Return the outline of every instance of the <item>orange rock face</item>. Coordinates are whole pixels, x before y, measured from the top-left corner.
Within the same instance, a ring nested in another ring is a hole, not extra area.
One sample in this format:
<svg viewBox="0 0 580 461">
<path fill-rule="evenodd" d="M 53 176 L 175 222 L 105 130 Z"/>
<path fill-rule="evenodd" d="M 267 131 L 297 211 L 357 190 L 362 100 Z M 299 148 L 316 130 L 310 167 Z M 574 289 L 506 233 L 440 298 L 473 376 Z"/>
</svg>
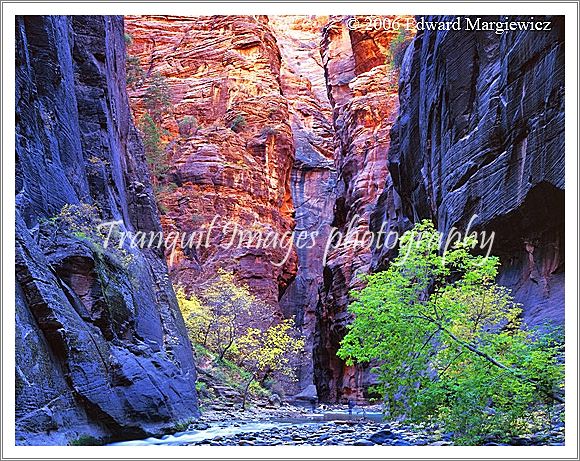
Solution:
<svg viewBox="0 0 580 461">
<path fill-rule="evenodd" d="M 363 238 L 368 233 L 370 217 L 387 178 L 387 154 L 390 142 L 390 130 L 398 112 L 398 70 L 393 58 L 398 50 L 394 45 L 399 41 L 408 41 L 415 33 L 411 29 L 403 36 L 399 30 L 364 30 L 365 18 L 359 17 L 360 28 L 349 30 L 344 17 L 333 17 L 324 29 L 322 44 L 323 63 L 326 71 L 329 96 L 332 104 L 336 139 L 335 163 L 338 174 L 333 224 L 343 239 L 329 252 L 324 272 L 324 282 L 321 289 L 317 328 L 320 340 L 314 354 L 319 396 L 330 401 L 353 399 L 363 401 L 366 397 L 364 391 L 372 382 L 372 377 L 364 368 L 347 367 L 336 355 L 340 341 L 346 332 L 345 328 L 351 318 L 347 312 L 350 290 L 362 286 L 357 276 L 368 272 L 371 261 L 370 238 Z M 362 241 L 362 245 L 348 244 L 349 235 Z M 398 19 L 403 23 L 404 17 L 386 16 L 390 20 Z"/>
<path fill-rule="evenodd" d="M 139 58 L 141 66 L 147 75 L 161 74 L 165 77 L 171 93 L 171 110 L 162 120 L 162 127 L 168 132 L 167 159 L 170 168 L 164 179 L 165 190 L 159 195 L 164 214 L 162 221 L 165 234 L 176 232 L 203 237 L 204 244 L 192 250 L 176 250 L 169 260 L 173 282 L 191 287 L 221 267 L 231 270 L 265 300 L 273 305 L 296 271 L 296 258 L 291 246 L 272 248 L 255 248 L 240 232 L 256 232 L 262 235 L 287 235 L 294 227 L 292 201 L 290 191 L 290 176 L 294 158 L 294 149 L 286 99 L 282 94 L 280 83 L 280 54 L 266 18 L 226 16 L 202 17 L 125 17 L 125 27 L 132 40 L 127 53 Z M 130 92 L 135 119 L 139 119 L 145 111 L 143 99 L 145 85 Z M 179 134 L 179 123 L 187 117 L 195 117 L 194 128 L 186 134 Z"/>
<path fill-rule="evenodd" d="M 349 30 L 346 17 L 310 16 L 245 17 L 241 16 L 189 17 L 126 17 L 126 31 L 130 36 L 129 54 L 137 57 L 148 79 L 157 72 L 165 77 L 171 90 L 171 111 L 161 119 L 165 131 L 167 161 L 170 165 L 159 198 L 165 214 L 161 219 L 165 232 L 207 233 L 217 215 L 218 224 L 212 229 L 209 246 L 190 251 L 176 251 L 168 257 L 174 282 L 193 288 L 220 267 L 230 268 L 285 317 L 294 316 L 306 339 L 306 358 L 299 372 L 299 389 L 316 382 L 320 400 L 333 401 L 366 397 L 364 390 L 371 378 L 364 369 L 354 370 L 335 357 L 349 319 L 347 311 L 349 290 L 360 285 L 357 275 L 368 271 L 372 252 L 369 245 L 357 246 L 342 240 L 326 254 L 326 246 L 332 232 L 345 236 L 368 234 L 370 216 L 387 178 L 387 155 L 390 129 L 398 110 L 397 84 L 398 71 L 393 58 L 396 48 L 413 35 L 402 36 L 398 30 Z M 314 245 L 287 251 L 242 245 L 235 248 L 224 248 L 232 235 L 220 233 L 224 222 L 234 223 L 246 230 L 266 230 L 281 235 L 289 232 L 315 234 Z M 130 93 L 134 114 L 138 120 L 145 112 L 144 87 L 136 86 Z M 195 117 L 195 127 L 184 134 L 178 125 L 187 117 Z"/>
</svg>

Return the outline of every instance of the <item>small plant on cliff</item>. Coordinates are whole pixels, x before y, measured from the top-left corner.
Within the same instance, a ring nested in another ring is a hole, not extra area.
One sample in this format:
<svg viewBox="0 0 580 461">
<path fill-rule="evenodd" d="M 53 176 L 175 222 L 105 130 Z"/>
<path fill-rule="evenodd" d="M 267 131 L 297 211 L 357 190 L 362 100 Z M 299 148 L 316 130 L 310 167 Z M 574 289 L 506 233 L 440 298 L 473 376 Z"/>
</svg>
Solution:
<svg viewBox="0 0 580 461">
<path fill-rule="evenodd" d="M 144 83 L 146 76 L 145 72 L 141 66 L 139 57 L 127 55 L 126 60 L 126 83 L 129 88 L 133 88 L 140 87 Z"/>
<path fill-rule="evenodd" d="M 401 67 L 405 52 L 410 42 L 407 31 L 403 27 L 397 36 L 390 44 L 389 50 L 390 52 L 390 62 L 391 68 L 397 70 Z"/>
<path fill-rule="evenodd" d="M 197 122 L 194 116 L 185 116 L 182 120 L 178 122 L 178 129 L 180 136 L 185 137 L 189 136 L 194 133 L 197 128 Z"/>
<path fill-rule="evenodd" d="M 134 256 L 122 246 L 122 238 L 118 228 L 108 226 L 98 227 L 101 222 L 100 212 L 97 206 L 85 203 L 78 204 L 65 204 L 56 216 L 48 220 L 47 224 L 52 227 L 57 234 L 73 237 L 87 244 L 91 249 L 96 260 L 106 262 L 124 270 L 128 269 L 134 261 Z"/>
<path fill-rule="evenodd" d="M 154 73 L 148 81 L 147 83 L 147 87 L 143 96 L 143 101 L 149 115 L 158 124 L 167 113 L 171 106 L 171 94 L 169 86 L 165 77 L 159 73 Z"/>
<path fill-rule="evenodd" d="M 427 220 L 401 236 L 399 255 L 387 270 L 366 277 L 367 287 L 353 293 L 354 301 L 348 309 L 356 316 L 342 342 L 338 355 L 350 364 L 376 362 L 379 381 L 377 389 L 384 398 L 386 410 L 391 417 L 403 416 L 414 421 L 440 421 L 452 432 L 460 442 L 474 444 L 483 442 L 488 436 L 504 438 L 528 431 L 533 410 L 549 408 L 555 402 L 562 402 L 563 367 L 559 361 L 562 344 L 557 332 L 541 334 L 537 331 L 520 328 L 519 316 L 521 311 L 508 290 L 495 283 L 499 262 L 495 257 L 474 256 L 471 251 L 477 241 L 472 237 L 467 237 L 442 255 L 437 244 L 441 236 Z"/>
<path fill-rule="evenodd" d="M 237 133 L 239 133 L 247 124 L 245 117 L 241 114 L 239 114 L 234 117 L 229 126 L 231 130 Z"/>
<path fill-rule="evenodd" d="M 267 126 L 262 129 L 260 133 L 263 136 L 269 137 L 271 136 L 275 136 L 278 134 L 278 130 L 276 128 L 269 126 Z"/>
<path fill-rule="evenodd" d="M 139 129 L 141 133 L 145 154 L 153 180 L 154 187 L 158 187 L 160 181 L 169 168 L 165 153 L 165 144 L 162 139 L 164 132 L 162 129 L 149 114 L 145 114 L 139 121 Z"/>
</svg>

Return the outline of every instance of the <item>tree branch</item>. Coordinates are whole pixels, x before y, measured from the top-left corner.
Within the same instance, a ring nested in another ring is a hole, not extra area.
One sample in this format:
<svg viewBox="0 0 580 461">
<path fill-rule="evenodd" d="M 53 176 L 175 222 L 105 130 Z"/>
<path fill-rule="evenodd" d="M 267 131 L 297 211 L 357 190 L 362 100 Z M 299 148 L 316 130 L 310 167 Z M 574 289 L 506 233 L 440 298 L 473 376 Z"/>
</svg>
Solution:
<svg viewBox="0 0 580 461">
<path fill-rule="evenodd" d="M 475 346 L 460 339 L 436 320 L 424 315 L 408 315 L 404 318 L 416 318 L 424 320 L 434 324 L 442 331 L 450 337 L 451 339 L 475 354 L 483 358 L 497 367 L 509 372 L 519 379 L 532 384 L 552 399 L 560 403 L 564 403 L 564 399 L 552 391 L 544 388 L 537 381 L 526 376 L 517 370 L 503 364 L 488 354 L 482 351 Z"/>
</svg>

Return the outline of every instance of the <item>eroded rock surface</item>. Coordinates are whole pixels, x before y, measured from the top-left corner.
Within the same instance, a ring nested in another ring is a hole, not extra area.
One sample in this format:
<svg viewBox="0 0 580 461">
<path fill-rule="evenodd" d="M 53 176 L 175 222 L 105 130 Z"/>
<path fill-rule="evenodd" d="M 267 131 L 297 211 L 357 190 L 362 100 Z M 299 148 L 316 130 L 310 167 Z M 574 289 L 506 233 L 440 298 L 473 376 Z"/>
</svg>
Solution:
<svg viewBox="0 0 580 461">
<path fill-rule="evenodd" d="M 295 157 L 291 178 L 291 191 L 295 209 L 295 245 L 298 261 L 297 273 L 279 301 L 285 317 L 293 316 L 306 339 L 305 356 L 298 374 L 297 390 L 314 389 L 314 368 L 313 355 L 316 325 L 316 310 L 319 300 L 319 289 L 321 284 L 325 248 L 331 229 L 335 196 L 336 174 L 334 162 L 334 128 L 332 122 L 332 110 L 328 97 L 320 46 L 323 26 L 328 22 L 328 17 L 284 16 L 269 17 L 269 23 L 275 34 L 282 58 L 281 77 L 282 90 L 288 101 L 289 119 L 294 141 Z"/>
<path fill-rule="evenodd" d="M 150 184 L 142 146 L 134 126 L 125 89 L 125 57 L 122 18 L 95 16 L 18 17 L 16 23 L 16 443 L 21 444 L 62 444 L 90 438 L 131 438 L 163 433 L 179 422 L 198 416 L 193 356 L 161 252 L 153 250 L 126 249 L 118 252 L 104 247 L 104 242 L 90 238 L 82 229 L 59 229 L 56 218 L 69 203 L 75 219 L 83 220 L 83 210 L 95 209 L 102 221 L 118 221 L 121 231 L 160 231 L 159 217 Z"/>
<path fill-rule="evenodd" d="M 132 40 L 129 50 L 149 76 L 158 73 L 166 79 L 171 95 L 171 108 L 161 121 L 161 126 L 168 131 L 167 161 L 171 166 L 163 182 L 166 190 L 158 195 L 165 213 L 161 221 L 165 232 L 204 233 L 216 219 L 208 243 L 186 251 L 177 251 L 170 269 L 173 281 L 191 289 L 223 268 L 234 272 L 238 280 L 246 282 L 255 294 L 279 311 L 277 302 L 296 272 L 296 256 L 290 245 L 269 246 L 257 245 L 241 234 L 251 232 L 289 237 L 294 227 L 294 210 L 290 189 L 294 150 L 292 130 L 290 126 L 287 100 L 282 93 L 280 78 L 281 56 L 266 17 L 242 16 L 181 17 L 142 16 L 125 18 L 125 27 Z M 130 93 L 135 118 L 140 119 L 145 111 L 143 96 L 147 85 L 147 76 L 143 85 L 137 85 Z M 195 129 L 186 134 L 179 134 L 179 123 L 187 117 L 195 117 Z M 238 230 L 232 241 L 233 229 Z"/>
<path fill-rule="evenodd" d="M 512 287 L 517 301 L 523 303 L 524 319 L 532 325 L 548 320 L 564 323 L 564 27 L 563 17 L 551 17 L 552 31 L 503 33 L 460 31 L 418 33 L 404 60 L 400 84 L 400 114 L 392 131 L 388 165 L 391 175 L 373 218 L 374 229 L 387 222 L 389 228 L 406 229 L 413 222 L 425 218 L 433 219 L 439 230 L 447 234 L 454 225 L 463 232 L 473 216 L 472 229 L 497 233 L 491 253 L 500 256 L 502 265 L 499 283 Z M 383 267 L 390 256 L 389 251 L 376 251 L 373 257 L 373 268 Z"/>
</svg>

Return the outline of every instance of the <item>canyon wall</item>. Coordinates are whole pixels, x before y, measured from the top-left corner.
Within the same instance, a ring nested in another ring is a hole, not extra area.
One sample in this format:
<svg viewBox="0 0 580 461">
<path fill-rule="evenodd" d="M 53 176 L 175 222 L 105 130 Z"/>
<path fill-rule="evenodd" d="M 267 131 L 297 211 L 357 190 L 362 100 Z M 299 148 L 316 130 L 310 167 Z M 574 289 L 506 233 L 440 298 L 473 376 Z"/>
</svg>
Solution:
<svg viewBox="0 0 580 461">
<path fill-rule="evenodd" d="M 470 229 L 497 232 L 492 252 L 502 259 L 500 282 L 514 288 L 517 300 L 524 304 L 524 318 L 533 325 L 547 319 L 563 322 L 563 23 L 556 17 L 552 33 L 421 32 L 413 39 L 416 31 L 348 29 L 346 17 L 274 16 L 270 17 L 222 16 L 196 18 L 149 16 L 125 18 L 130 53 L 137 57 L 145 77 L 129 91 L 136 120 L 146 113 L 146 83 L 158 73 L 164 76 L 171 91 L 171 109 L 161 118 L 169 168 L 159 181 L 159 197 L 164 231 L 205 232 L 216 215 L 245 229 L 316 234 L 313 245 L 295 243 L 284 265 L 271 264 L 284 258 L 283 252 L 242 245 L 232 249 L 219 245 L 228 239 L 218 231 L 212 234 L 210 246 L 175 254 L 170 276 L 178 283 L 194 289 L 221 266 L 233 271 L 253 292 L 270 303 L 276 315 L 294 316 L 307 341 L 305 360 L 299 371 L 299 389 L 315 383 L 321 401 L 366 400 L 373 378 L 366 367 L 348 367 L 335 356 L 351 318 L 347 311 L 350 290 L 361 286 L 358 274 L 384 269 L 396 251 L 389 242 L 369 242 L 369 231 L 402 232 L 424 217 L 432 219 L 445 234 L 454 226 L 465 230 L 473 214 L 478 214 Z M 179 126 L 188 117 L 195 117 L 194 127 L 185 133 Z M 327 252 L 326 245 L 332 234 L 332 244 Z"/>
<path fill-rule="evenodd" d="M 130 38 L 129 53 L 136 57 L 149 77 L 157 72 L 164 76 L 170 89 L 172 106 L 160 124 L 168 131 L 166 153 L 171 167 L 163 182 L 173 186 L 157 195 L 165 211 L 162 221 L 165 231 L 196 232 L 208 228 L 216 214 L 221 222 L 234 222 L 246 231 L 275 232 L 278 236 L 294 230 L 296 240 L 285 264 L 276 265 L 286 257 L 287 249 L 280 251 L 243 244 L 238 248 L 219 247 L 231 236 L 222 234 L 218 225 L 208 247 L 178 254 L 171 268 L 172 280 L 189 288 L 199 286 L 220 267 L 233 271 L 238 279 L 248 284 L 253 293 L 269 303 L 276 314 L 294 318 L 306 341 L 304 360 L 298 371 L 298 382 L 285 390 L 292 394 L 313 384 L 313 365 L 312 354 L 322 254 L 332 219 L 335 177 L 334 162 L 334 129 L 320 52 L 321 29 L 328 17 L 283 16 L 263 17 L 238 16 L 193 18 L 140 16 L 125 18 L 126 31 Z M 146 111 L 144 100 L 145 82 L 130 91 L 135 118 L 140 119 Z M 186 117 L 195 117 L 197 127 L 186 135 L 180 134 L 178 124 Z M 244 126 L 232 128 L 232 121 L 242 114 Z"/>
<path fill-rule="evenodd" d="M 292 130 L 289 122 L 288 103 L 282 92 L 280 77 L 281 56 L 266 17 L 240 16 L 168 17 L 164 16 L 125 17 L 125 28 L 130 41 L 129 53 L 137 59 L 146 76 L 129 91 L 135 120 L 141 120 L 146 111 L 146 93 L 149 82 L 157 74 L 166 79 L 172 105 L 159 122 L 165 132 L 165 153 L 168 170 L 159 180 L 162 189 L 157 195 L 163 211 L 162 223 L 165 233 L 176 232 L 189 235 L 204 235 L 203 244 L 177 251 L 169 267 L 173 282 L 191 289 L 214 275 L 220 267 L 233 272 L 239 281 L 247 283 L 253 292 L 270 304 L 279 316 L 278 300 L 296 274 L 296 255 L 288 238 L 294 227 L 294 210 L 290 189 L 294 152 Z M 266 247 L 251 242 L 240 233 L 256 232 L 286 237 L 283 245 Z M 184 133 L 178 125 L 188 118 L 194 120 L 192 129 Z"/>
<path fill-rule="evenodd" d="M 393 54 L 414 35 L 396 30 L 347 30 L 346 17 L 294 16 L 251 17 L 241 16 L 189 18 L 183 17 L 143 16 L 125 18 L 130 54 L 136 57 L 146 77 L 129 91 L 136 120 L 140 120 L 147 111 L 147 83 L 158 73 L 166 79 L 171 95 L 171 108 L 159 121 L 166 131 L 168 172 L 160 179 L 163 187 L 158 197 L 164 212 L 162 220 L 164 231 L 197 232 L 207 229 L 215 216 L 238 224 L 242 228 L 265 228 L 280 234 L 294 229 L 295 239 L 305 234 L 304 241 L 296 241 L 287 263 L 279 267 L 271 264 L 284 258 L 280 253 L 243 245 L 235 249 L 219 246 L 226 238 L 216 231 L 209 247 L 177 253 L 170 268 L 172 280 L 193 289 L 222 266 L 231 270 L 280 315 L 293 316 L 306 339 L 305 361 L 299 370 L 297 391 L 315 383 L 321 400 L 335 401 L 347 398 L 364 398 L 361 390 L 370 378 L 363 368 L 347 367 L 335 355 L 350 317 L 346 311 L 349 290 L 360 285 L 357 276 L 368 271 L 371 261 L 371 244 L 358 246 L 342 241 L 328 251 L 326 245 L 334 228 L 344 235 L 368 234 L 370 216 L 387 176 L 387 156 L 390 129 L 396 115 L 398 70 Z M 195 128 L 185 135 L 178 125 L 187 117 L 195 117 Z M 232 130 L 232 121 L 241 115 L 245 124 Z"/>
<path fill-rule="evenodd" d="M 305 339 L 305 358 L 298 371 L 298 390 L 307 389 L 314 384 L 314 366 L 313 355 L 316 326 L 316 310 L 319 299 L 319 288 L 321 284 L 325 246 L 331 229 L 335 196 L 336 172 L 333 160 L 335 141 L 332 120 L 332 109 L 328 98 L 325 76 L 320 49 L 321 32 L 329 17 L 323 16 L 273 16 L 268 19 L 282 56 L 281 79 L 282 91 L 288 101 L 289 119 L 294 141 L 295 157 L 291 178 L 291 191 L 295 209 L 295 245 L 298 261 L 296 276 L 280 300 L 281 309 L 286 317 L 293 316 Z"/>
<path fill-rule="evenodd" d="M 316 345 L 314 355 L 316 380 L 319 396 L 326 401 L 366 400 L 366 388 L 372 383 L 372 377 L 364 366 L 348 366 L 336 356 L 340 341 L 346 332 L 346 325 L 353 319 L 347 311 L 350 290 L 362 286 L 358 276 L 368 272 L 371 262 L 371 243 L 369 239 L 369 221 L 388 174 L 387 158 L 390 142 L 389 133 L 398 111 L 398 70 L 396 62 L 397 44 L 402 48 L 412 37 L 414 31 L 403 32 L 395 29 L 364 30 L 364 18 L 360 17 L 361 28 L 348 29 L 346 17 L 332 17 L 323 30 L 321 49 L 329 98 L 333 109 L 333 123 L 335 131 L 335 147 L 334 158 L 337 177 L 332 225 L 337 231 L 324 265 L 317 311 Z M 389 21 L 401 17 L 385 16 Z"/>
<path fill-rule="evenodd" d="M 25 16 L 16 19 L 16 443 L 21 444 L 64 444 L 82 438 L 137 438 L 170 430 L 176 423 L 198 416 L 193 356 L 161 251 L 107 247 L 96 228 L 99 221 L 118 221 L 118 230 L 156 232 L 161 229 L 140 139 L 133 124 L 125 88 L 125 48 L 122 17 L 84 16 Z"/>
<path fill-rule="evenodd" d="M 390 177 L 373 216 L 371 228 L 377 229 L 386 223 L 389 229 L 408 229 L 411 223 L 427 217 L 434 220 L 438 229 L 446 234 L 455 226 L 464 231 L 475 214 L 471 229 L 497 233 L 491 252 L 501 258 L 501 272 L 498 282 L 513 289 L 517 301 L 522 303 L 524 320 L 532 326 L 548 320 L 563 324 L 564 316 L 564 17 L 551 17 L 552 31 L 507 32 L 503 34 L 480 31 L 419 32 L 407 52 L 400 78 L 400 112 L 391 134 L 389 157 Z M 374 252 L 372 266 L 375 270 L 385 266 L 392 252 L 382 249 Z"/>
</svg>

